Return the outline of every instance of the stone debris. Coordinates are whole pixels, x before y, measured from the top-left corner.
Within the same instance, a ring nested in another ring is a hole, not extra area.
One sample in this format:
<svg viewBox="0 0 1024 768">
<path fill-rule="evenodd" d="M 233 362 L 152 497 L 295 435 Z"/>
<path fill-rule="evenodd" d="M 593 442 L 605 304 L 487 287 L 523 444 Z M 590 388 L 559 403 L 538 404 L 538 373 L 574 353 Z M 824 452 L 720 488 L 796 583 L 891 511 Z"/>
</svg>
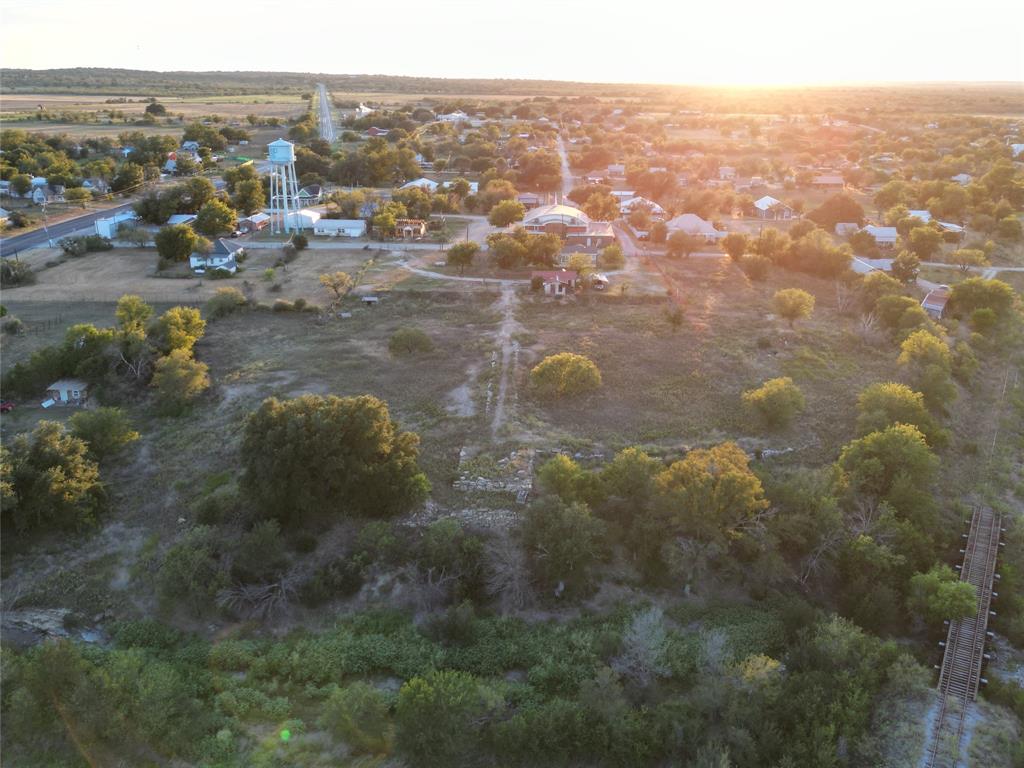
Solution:
<svg viewBox="0 0 1024 768">
<path fill-rule="evenodd" d="M 494 461 L 488 461 L 489 457 L 472 455 L 464 448 L 460 451 L 458 472 L 459 477 L 453 484 L 454 489 L 466 491 L 508 493 L 513 494 L 520 503 L 524 503 L 532 488 L 535 450 L 531 448 L 520 448 L 508 456 Z"/>
</svg>

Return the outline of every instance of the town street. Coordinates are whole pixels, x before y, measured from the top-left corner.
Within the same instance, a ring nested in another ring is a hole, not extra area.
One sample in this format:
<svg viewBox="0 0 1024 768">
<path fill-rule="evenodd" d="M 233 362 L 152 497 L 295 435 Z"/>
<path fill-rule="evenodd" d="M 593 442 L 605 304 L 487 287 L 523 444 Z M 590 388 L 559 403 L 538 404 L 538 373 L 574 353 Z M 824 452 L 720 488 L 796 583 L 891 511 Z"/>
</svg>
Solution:
<svg viewBox="0 0 1024 768">
<path fill-rule="evenodd" d="M 20 251 L 39 246 L 45 246 L 50 240 L 54 241 L 73 234 L 79 231 L 91 228 L 96 220 L 109 217 L 132 208 L 133 203 L 129 202 L 119 206 L 89 213 L 49 225 L 45 230 L 42 228 L 23 234 L 0 239 L 0 254 L 4 257 L 10 257 L 15 255 Z"/>
<path fill-rule="evenodd" d="M 336 137 L 326 85 L 322 84 L 318 84 L 319 94 L 319 118 L 320 134 L 323 139 L 330 143 L 334 142 Z"/>
</svg>

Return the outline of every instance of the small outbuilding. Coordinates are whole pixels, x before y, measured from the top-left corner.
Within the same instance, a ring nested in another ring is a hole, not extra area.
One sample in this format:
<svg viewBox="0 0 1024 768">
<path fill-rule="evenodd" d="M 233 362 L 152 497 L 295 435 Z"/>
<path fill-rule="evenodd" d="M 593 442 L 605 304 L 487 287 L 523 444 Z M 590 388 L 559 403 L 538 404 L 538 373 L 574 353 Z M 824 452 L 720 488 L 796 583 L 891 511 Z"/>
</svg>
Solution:
<svg viewBox="0 0 1024 768">
<path fill-rule="evenodd" d="M 267 213 L 259 212 L 251 215 L 238 221 L 237 226 L 238 230 L 243 233 L 253 232 L 263 230 L 269 223 L 271 218 Z"/>
<path fill-rule="evenodd" d="M 940 319 L 944 316 L 950 295 L 949 287 L 943 286 L 939 287 L 930 291 L 925 297 L 921 304 L 930 317 L 936 319 Z"/>
<path fill-rule="evenodd" d="M 55 382 L 48 387 L 46 393 L 47 398 L 53 404 L 67 406 L 72 405 L 77 406 L 84 405 L 88 399 L 88 383 L 79 379 L 62 379 Z"/>
</svg>

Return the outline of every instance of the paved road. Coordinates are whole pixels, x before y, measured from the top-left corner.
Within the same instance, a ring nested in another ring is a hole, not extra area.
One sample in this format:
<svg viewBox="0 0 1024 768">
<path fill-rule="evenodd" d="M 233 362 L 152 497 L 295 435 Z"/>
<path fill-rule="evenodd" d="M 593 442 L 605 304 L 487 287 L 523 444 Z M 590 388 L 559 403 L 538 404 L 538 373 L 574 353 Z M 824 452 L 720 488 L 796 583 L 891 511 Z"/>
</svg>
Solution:
<svg viewBox="0 0 1024 768">
<path fill-rule="evenodd" d="M 57 240 L 80 230 L 90 228 L 97 219 L 110 217 L 117 213 L 131 209 L 133 203 L 129 202 L 116 207 L 84 214 L 80 216 L 49 225 L 45 231 L 41 229 L 19 235 L 0 239 L 0 255 L 6 256 L 12 256 L 20 251 L 47 244 L 48 240 Z"/>
<path fill-rule="evenodd" d="M 558 153 L 561 159 L 562 187 L 559 202 L 565 202 L 569 195 L 573 187 L 573 177 L 570 169 L 567 149 L 561 133 L 559 133 L 556 144 Z"/>
<path fill-rule="evenodd" d="M 319 120 L 320 134 L 323 139 L 330 143 L 334 142 L 336 137 L 326 85 L 321 83 L 317 85 L 319 92 Z"/>
</svg>

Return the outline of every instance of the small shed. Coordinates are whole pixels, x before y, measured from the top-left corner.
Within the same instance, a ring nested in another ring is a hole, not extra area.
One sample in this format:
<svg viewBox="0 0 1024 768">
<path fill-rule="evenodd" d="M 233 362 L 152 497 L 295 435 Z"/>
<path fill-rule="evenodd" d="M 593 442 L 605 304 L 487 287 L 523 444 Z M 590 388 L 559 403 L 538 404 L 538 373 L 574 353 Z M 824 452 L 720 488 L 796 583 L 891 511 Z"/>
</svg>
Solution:
<svg viewBox="0 0 1024 768">
<path fill-rule="evenodd" d="M 941 319 L 944 315 L 950 295 L 948 287 L 944 286 L 940 286 L 928 292 L 921 305 L 930 316 L 935 319 Z"/>
<path fill-rule="evenodd" d="M 62 379 L 55 382 L 48 387 L 46 393 L 48 399 L 53 400 L 56 405 L 82 405 L 88 400 L 88 383 L 78 379 Z"/>
<path fill-rule="evenodd" d="M 237 224 L 238 230 L 243 233 L 259 231 L 266 227 L 269 223 L 271 217 L 267 214 L 262 212 L 258 212 L 239 220 Z"/>
<path fill-rule="evenodd" d="M 376 306 L 379 302 L 379 297 L 370 295 L 366 295 L 361 297 L 361 301 L 364 305 L 369 306 Z"/>
</svg>

